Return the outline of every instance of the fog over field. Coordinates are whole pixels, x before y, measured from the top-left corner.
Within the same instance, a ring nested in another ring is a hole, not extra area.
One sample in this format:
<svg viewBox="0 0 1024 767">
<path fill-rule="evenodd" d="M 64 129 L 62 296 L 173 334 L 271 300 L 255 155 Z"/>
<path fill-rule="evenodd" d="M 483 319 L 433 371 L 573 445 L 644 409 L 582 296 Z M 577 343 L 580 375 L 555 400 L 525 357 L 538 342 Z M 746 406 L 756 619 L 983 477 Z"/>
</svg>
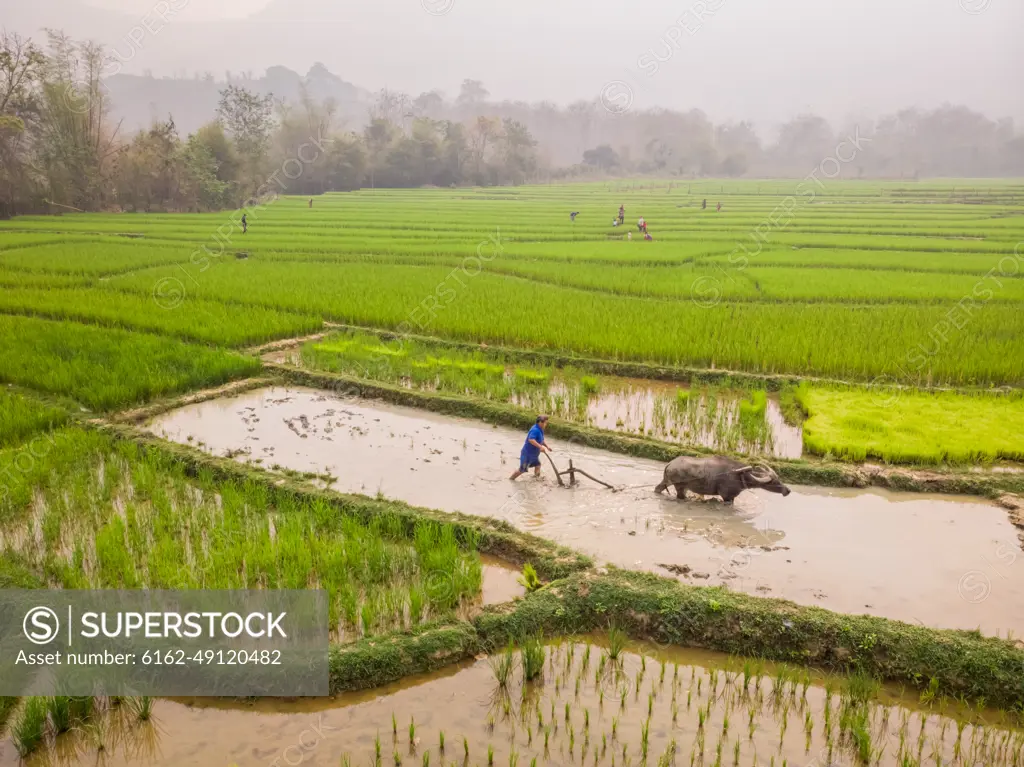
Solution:
<svg viewBox="0 0 1024 767">
<path fill-rule="evenodd" d="M 2 0 L 2 23 L 8 30 L 39 37 L 43 27 L 60 28 L 77 39 L 97 39 L 120 53 L 124 73 L 190 77 L 207 72 L 224 81 L 226 72 L 263 74 L 269 67 L 282 66 L 303 74 L 319 61 L 333 74 L 370 92 L 384 87 L 413 94 L 438 89 L 454 98 L 466 77 L 482 81 L 495 100 L 550 101 L 560 105 L 597 98 L 609 82 L 629 82 L 637 108 L 701 109 L 714 121 L 751 120 L 766 136 L 797 113 L 816 113 L 835 123 L 859 121 L 910 107 L 929 109 L 948 103 L 966 106 L 991 118 L 1024 118 L 1024 53 L 1017 38 L 1024 25 L 1024 5 L 1018 0 L 790 0 L 782 4 L 753 0 L 640 0 L 627 4 L 605 0 L 575 0 L 478 3 L 467 0 L 379 0 L 360 4 L 322 0 L 36 0 Z M 182 122 L 192 124 L 191 116 L 175 115 Z"/>
</svg>

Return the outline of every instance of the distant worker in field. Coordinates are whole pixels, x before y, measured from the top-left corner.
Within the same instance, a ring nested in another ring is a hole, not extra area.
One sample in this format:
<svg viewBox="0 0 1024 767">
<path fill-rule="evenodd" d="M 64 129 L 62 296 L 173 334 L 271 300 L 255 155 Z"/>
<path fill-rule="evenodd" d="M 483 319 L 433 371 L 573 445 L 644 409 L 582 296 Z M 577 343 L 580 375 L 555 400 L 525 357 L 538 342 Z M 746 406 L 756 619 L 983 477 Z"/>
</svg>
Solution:
<svg viewBox="0 0 1024 767">
<path fill-rule="evenodd" d="M 652 241 L 653 239 L 649 232 L 645 229 L 644 234 L 644 240 L 647 241 Z"/>
<path fill-rule="evenodd" d="M 624 224 L 625 212 L 624 205 L 620 205 L 618 216 L 618 220 L 620 225 Z"/>
<path fill-rule="evenodd" d="M 309 201 L 309 208 L 312 208 L 313 206 L 313 198 L 310 198 Z"/>
<path fill-rule="evenodd" d="M 707 206 L 707 202 L 706 198 L 704 198 L 702 204 L 702 210 L 706 210 Z"/>
<path fill-rule="evenodd" d="M 521 452 L 519 468 L 511 475 L 510 479 L 515 480 L 523 474 L 527 473 L 529 469 L 534 468 L 535 476 L 540 477 L 540 462 L 539 457 L 542 451 L 548 453 L 552 452 L 546 443 L 544 433 L 549 420 L 547 415 L 538 415 L 535 424 L 529 431 Z"/>
<path fill-rule="evenodd" d="M 248 215 L 244 214 L 241 218 L 241 222 L 243 231 L 243 234 L 247 232 L 247 216 Z"/>
<path fill-rule="evenodd" d="M 631 232 L 627 232 L 627 240 L 630 240 L 631 242 L 632 236 L 632 232 L 630 231 Z"/>
<path fill-rule="evenodd" d="M 571 212 L 570 214 L 570 218 L 573 223 L 580 212 Z"/>
<path fill-rule="evenodd" d="M 638 220 L 638 231 L 642 233 L 646 228 L 646 223 L 644 218 L 640 217 Z"/>
<path fill-rule="evenodd" d="M 718 202 L 717 207 L 717 212 L 721 212 L 722 206 L 721 202 Z"/>
</svg>

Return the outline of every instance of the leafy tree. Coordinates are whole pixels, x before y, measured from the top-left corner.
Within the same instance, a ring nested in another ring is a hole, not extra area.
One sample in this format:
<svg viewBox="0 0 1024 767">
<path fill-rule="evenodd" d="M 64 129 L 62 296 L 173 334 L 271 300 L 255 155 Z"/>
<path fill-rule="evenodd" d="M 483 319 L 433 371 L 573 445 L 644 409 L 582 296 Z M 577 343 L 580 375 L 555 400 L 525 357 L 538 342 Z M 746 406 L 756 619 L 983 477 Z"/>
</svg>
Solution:
<svg viewBox="0 0 1024 767">
<path fill-rule="evenodd" d="M 210 147 L 197 133 L 190 136 L 180 153 L 183 166 L 182 176 L 182 198 L 186 207 L 192 211 L 215 210 L 232 205 L 231 196 L 232 183 L 224 180 L 220 177 L 221 166 Z"/>
<path fill-rule="evenodd" d="M 133 210 L 168 210 L 178 207 L 181 180 L 180 175 L 182 168 L 178 156 L 180 143 L 173 119 L 167 121 L 154 123 L 150 130 L 137 134 L 128 146 L 119 153 L 114 171 L 115 187 L 119 202 Z"/>
<path fill-rule="evenodd" d="M 620 159 L 618 154 L 609 144 L 603 144 L 593 149 L 587 150 L 583 153 L 583 162 L 588 165 L 594 166 L 607 171 L 620 166 Z"/>
<path fill-rule="evenodd" d="M 457 106 L 463 108 L 468 108 L 478 106 L 487 100 L 489 93 L 481 81 L 472 79 L 465 79 L 462 83 L 459 95 L 456 101 Z"/>
<path fill-rule="evenodd" d="M 275 126 L 273 115 L 273 95 L 260 96 L 243 87 L 231 84 L 221 91 L 217 113 L 234 142 L 235 147 L 242 159 L 246 170 L 250 191 L 256 189 L 262 181 L 261 175 L 271 142 L 272 132 Z"/>
<path fill-rule="evenodd" d="M 502 122 L 502 132 L 500 137 L 501 151 L 504 166 L 503 171 L 503 176 L 514 183 L 524 183 L 535 173 L 537 166 L 537 160 L 535 148 L 537 144 L 529 130 L 522 122 L 506 117 Z"/>
<path fill-rule="evenodd" d="M 40 178 L 33 165 L 30 135 L 31 126 L 38 116 L 39 83 L 46 64 L 45 56 L 32 42 L 16 35 L 0 33 L 0 217 L 8 217 L 16 212 L 20 203 L 27 203 L 38 194 Z"/>
<path fill-rule="evenodd" d="M 109 181 L 114 159 L 119 149 L 119 125 L 111 126 L 108 116 L 109 107 L 107 92 L 101 81 L 106 58 L 102 47 L 92 43 L 78 43 L 59 32 L 49 31 L 49 54 L 43 71 L 39 114 L 35 139 L 38 143 L 37 158 L 45 176 L 48 199 L 58 206 L 87 210 L 103 209 L 110 201 Z"/>
</svg>

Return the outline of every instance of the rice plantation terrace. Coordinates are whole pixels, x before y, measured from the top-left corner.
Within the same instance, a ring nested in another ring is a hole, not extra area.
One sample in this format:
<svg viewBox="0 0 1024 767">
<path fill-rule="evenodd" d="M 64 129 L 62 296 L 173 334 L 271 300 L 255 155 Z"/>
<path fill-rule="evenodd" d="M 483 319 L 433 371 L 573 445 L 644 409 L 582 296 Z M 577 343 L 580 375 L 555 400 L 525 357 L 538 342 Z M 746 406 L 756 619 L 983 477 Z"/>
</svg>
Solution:
<svg viewBox="0 0 1024 767">
<path fill-rule="evenodd" d="M 255 212 L 175 213 L 20 215 L 0 223 L 0 589 L 322 591 L 329 625 L 329 698 L 25 695 L 0 698 L 0 765 L 31 764 L 315 764 L 531 765 L 1020 765 L 1024 759 L 1024 394 L 1024 185 L 1016 181 L 833 181 L 808 200 L 788 181 L 635 179 L 587 183 L 362 191 L 276 198 Z M 753 486 L 734 499 L 656 494 L 667 464 L 679 457 L 723 456 L 792 491 L 771 493 Z M 547 415 L 539 473 L 510 478 L 538 415 Z"/>
</svg>

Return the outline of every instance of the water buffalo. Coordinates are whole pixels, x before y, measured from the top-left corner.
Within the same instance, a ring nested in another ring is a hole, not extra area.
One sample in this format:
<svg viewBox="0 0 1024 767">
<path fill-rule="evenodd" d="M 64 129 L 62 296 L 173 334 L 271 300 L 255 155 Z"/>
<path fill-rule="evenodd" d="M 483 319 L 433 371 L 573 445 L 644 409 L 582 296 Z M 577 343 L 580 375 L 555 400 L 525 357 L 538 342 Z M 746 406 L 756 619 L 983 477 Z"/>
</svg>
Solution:
<svg viewBox="0 0 1024 767">
<path fill-rule="evenodd" d="M 730 504 L 743 490 L 759 488 L 786 496 L 790 494 L 790 489 L 782 483 L 775 471 L 764 465 L 753 466 L 723 457 L 698 458 L 678 457 L 666 466 L 662 482 L 654 489 L 660 494 L 670 485 L 674 486 L 680 499 L 685 499 L 687 491 L 704 496 L 720 496 L 725 503 Z"/>
</svg>

